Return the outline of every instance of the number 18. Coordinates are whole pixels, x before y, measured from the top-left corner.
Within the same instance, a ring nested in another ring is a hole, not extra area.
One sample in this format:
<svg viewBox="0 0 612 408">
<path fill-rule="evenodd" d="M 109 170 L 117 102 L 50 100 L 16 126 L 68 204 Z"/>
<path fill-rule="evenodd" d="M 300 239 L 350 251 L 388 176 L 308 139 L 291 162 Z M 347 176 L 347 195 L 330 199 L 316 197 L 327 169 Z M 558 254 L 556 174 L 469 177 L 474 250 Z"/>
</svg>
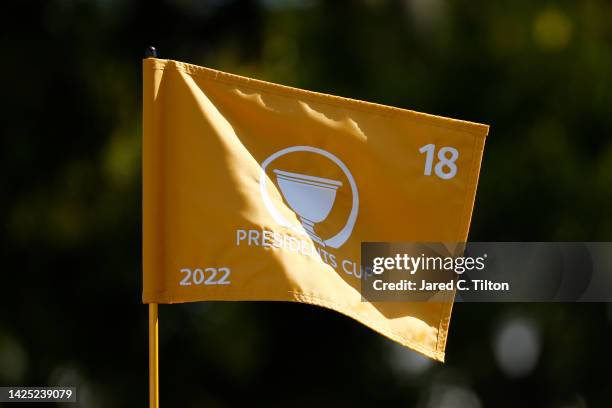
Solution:
<svg viewBox="0 0 612 408">
<path fill-rule="evenodd" d="M 435 173 L 439 178 L 446 179 L 451 179 L 457 174 L 457 167 L 455 162 L 459 156 L 458 150 L 452 147 L 443 147 L 439 149 L 437 155 L 438 161 L 435 166 L 433 166 L 434 156 L 436 145 L 432 144 L 422 146 L 419 150 L 420 153 L 426 153 L 426 159 L 423 175 L 430 176 L 432 172 L 432 166 Z M 450 157 L 447 156 L 450 152 Z"/>
</svg>

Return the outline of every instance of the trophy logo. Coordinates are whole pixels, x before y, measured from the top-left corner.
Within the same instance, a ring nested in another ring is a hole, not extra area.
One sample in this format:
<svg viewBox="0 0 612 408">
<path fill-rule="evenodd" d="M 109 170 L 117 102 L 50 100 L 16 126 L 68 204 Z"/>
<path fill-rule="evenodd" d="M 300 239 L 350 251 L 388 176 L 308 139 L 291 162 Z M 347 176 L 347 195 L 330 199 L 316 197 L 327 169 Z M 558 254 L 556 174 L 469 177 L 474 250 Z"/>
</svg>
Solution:
<svg viewBox="0 0 612 408">
<path fill-rule="evenodd" d="M 333 206 L 336 195 L 336 190 L 343 184 L 339 181 L 274 169 L 279 187 L 290 207 L 297 213 L 306 232 L 314 241 L 324 246 L 326 245 L 321 238 L 317 236 L 314 230 L 314 224 L 318 223 L 326 219 Z"/>
<path fill-rule="evenodd" d="M 267 158 L 261 165 L 260 190 L 263 201 L 268 211 L 276 222 L 297 232 L 308 236 L 316 243 L 325 247 L 338 248 L 348 240 L 351 234 L 358 214 L 359 202 L 356 184 L 350 172 L 344 163 L 336 156 L 322 149 L 309 146 L 293 146 L 279 151 Z M 291 223 L 279 212 L 270 198 L 266 186 L 268 178 L 266 170 L 271 163 L 278 158 L 293 152 L 309 152 L 323 156 L 330 160 L 341 169 L 347 178 L 352 195 L 351 210 L 345 225 L 336 235 L 328 239 L 324 239 L 317 235 L 314 228 L 316 224 L 325 221 L 333 208 L 336 198 L 336 192 L 344 184 L 340 181 L 301 173 L 291 172 L 278 168 L 272 169 L 280 191 L 289 208 L 293 211 L 300 220 L 300 224 Z"/>
</svg>

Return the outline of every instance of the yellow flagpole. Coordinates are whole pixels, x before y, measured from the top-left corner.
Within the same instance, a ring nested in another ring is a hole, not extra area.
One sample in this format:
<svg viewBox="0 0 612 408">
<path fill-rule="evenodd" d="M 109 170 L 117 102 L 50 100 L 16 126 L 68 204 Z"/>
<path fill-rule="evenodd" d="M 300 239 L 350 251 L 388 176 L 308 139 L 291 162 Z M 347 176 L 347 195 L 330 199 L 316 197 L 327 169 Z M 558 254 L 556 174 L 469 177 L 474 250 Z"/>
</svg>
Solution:
<svg viewBox="0 0 612 408">
<path fill-rule="evenodd" d="M 149 310 L 149 390 L 149 408 L 159 408 L 159 382 L 158 337 L 158 303 L 150 303 L 148 308 Z M 155 47 L 149 46 L 145 51 L 145 58 L 157 58 L 157 53 Z"/>
<path fill-rule="evenodd" d="M 152 302 L 149 306 L 149 388 L 150 408 L 159 408 L 159 391 L 158 368 L 158 304 Z"/>
</svg>

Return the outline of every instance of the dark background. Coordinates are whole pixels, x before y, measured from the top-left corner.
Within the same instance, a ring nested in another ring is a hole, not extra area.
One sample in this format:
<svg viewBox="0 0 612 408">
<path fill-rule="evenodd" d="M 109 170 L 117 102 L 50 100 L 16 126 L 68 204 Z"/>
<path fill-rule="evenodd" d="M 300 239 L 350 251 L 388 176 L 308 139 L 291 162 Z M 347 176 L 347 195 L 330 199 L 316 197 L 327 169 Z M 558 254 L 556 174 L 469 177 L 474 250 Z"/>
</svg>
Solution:
<svg viewBox="0 0 612 408">
<path fill-rule="evenodd" d="M 141 304 L 141 60 L 145 46 L 155 44 L 160 56 L 308 89 L 490 124 L 470 238 L 475 241 L 612 241 L 612 23 L 612 2 L 597 0 L 571 1 L 532 1 L 416 0 L 394 1 L 189 1 L 50 0 L 1 2 L 0 9 L 0 75 L 1 81 L 0 214 L 2 270 L 0 316 L 0 385 L 78 385 L 82 407 L 145 407 L 148 401 L 147 308 Z M 200 303 L 160 307 L 161 403 L 163 407 L 218 407 L 247 405 L 291 406 L 542 407 L 609 407 L 612 403 L 612 308 L 605 304 L 456 304 L 453 315 L 445 365 L 432 362 L 377 335 L 352 320 L 323 309 L 295 304 L 249 303 Z"/>
</svg>

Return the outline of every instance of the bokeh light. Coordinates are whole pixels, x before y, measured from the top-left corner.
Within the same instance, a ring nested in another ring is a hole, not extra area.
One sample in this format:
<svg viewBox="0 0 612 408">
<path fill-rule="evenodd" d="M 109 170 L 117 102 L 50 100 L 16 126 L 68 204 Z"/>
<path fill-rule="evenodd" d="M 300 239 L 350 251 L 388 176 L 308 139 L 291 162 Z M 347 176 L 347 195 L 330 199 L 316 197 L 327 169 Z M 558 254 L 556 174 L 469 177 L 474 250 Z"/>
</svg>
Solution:
<svg viewBox="0 0 612 408">
<path fill-rule="evenodd" d="M 540 336 L 536 327 L 533 322 L 524 318 L 513 318 L 502 323 L 495 335 L 494 346 L 495 358 L 501 370 L 509 377 L 523 377 L 528 375 L 533 371 L 537 364 L 540 356 L 541 343 Z"/>
<path fill-rule="evenodd" d="M 568 16 L 558 9 L 554 8 L 544 10 L 538 14 L 534 22 L 534 35 L 536 43 L 543 49 L 550 51 L 557 51 L 566 47 L 571 39 L 572 33 L 572 23 Z"/>
<path fill-rule="evenodd" d="M 428 370 L 433 364 L 431 360 L 414 351 L 393 342 L 389 347 L 388 363 L 396 374 L 409 377 L 419 375 Z"/>
</svg>

